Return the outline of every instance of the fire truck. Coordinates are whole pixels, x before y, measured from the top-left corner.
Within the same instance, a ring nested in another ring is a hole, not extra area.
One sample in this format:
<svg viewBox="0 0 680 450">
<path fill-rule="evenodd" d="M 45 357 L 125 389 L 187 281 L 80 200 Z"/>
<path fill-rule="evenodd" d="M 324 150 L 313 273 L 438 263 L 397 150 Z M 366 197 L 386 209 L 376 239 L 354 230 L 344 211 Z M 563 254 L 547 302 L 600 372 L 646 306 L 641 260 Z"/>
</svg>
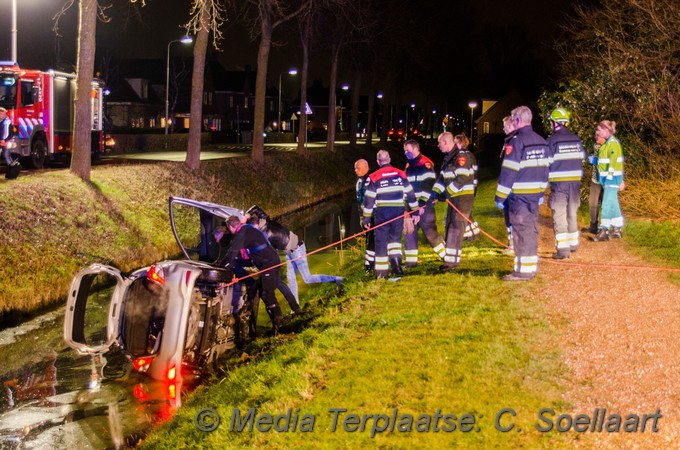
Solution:
<svg viewBox="0 0 680 450">
<path fill-rule="evenodd" d="M 73 142 L 76 83 L 76 74 L 50 70 L 46 71 L 22 69 L 16 63 L 0 61 L 0 105 L 6 109 L 15 131 L 14 144 L 10 151 L 15 155 L 22 157 L 32 167 L 41 169 L 46 161 L 64 160 L 70 158 Z M 92 153 L 95 159 L 103 149 L 103 80 L 93 79 L 90 92 L 91 112 Z"/>
</svg>

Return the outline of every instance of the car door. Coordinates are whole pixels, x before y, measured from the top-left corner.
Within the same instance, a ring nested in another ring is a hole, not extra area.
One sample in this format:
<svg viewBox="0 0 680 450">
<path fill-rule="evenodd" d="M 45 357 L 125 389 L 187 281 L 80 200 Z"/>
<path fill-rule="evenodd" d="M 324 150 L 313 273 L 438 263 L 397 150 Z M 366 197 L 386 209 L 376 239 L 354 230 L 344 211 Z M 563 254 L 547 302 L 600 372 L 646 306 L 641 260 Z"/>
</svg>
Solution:
<svg viewBox="0 0 680 450">
<path fill-rule="evenodd" d="M 82 354 L 94 354 L 106 351 L 116 342 L 121 302 L 131 280 L 123 276 L 119 270 L 113 267 L 101 264 L 93 264 L 78 273 L 73 279 L 67 301 L 64 325 L 64 337 L 66 344 Z"/>
<path fill-rule="evenodd" d="M 224 242 L 220 243 L 216 242 L 214 235 L 215 229 L 223 224 L 226 219 L 233 215 L 241 218 L 244 214 L 242 210 L 209 202 L 177 197 L 169 197 L 169 213 L 172 230 L 179 247 L 187 259 L 202 261 L 213 265 L 220 258 L 220 250 L 224 248 Z"/>
</svg>

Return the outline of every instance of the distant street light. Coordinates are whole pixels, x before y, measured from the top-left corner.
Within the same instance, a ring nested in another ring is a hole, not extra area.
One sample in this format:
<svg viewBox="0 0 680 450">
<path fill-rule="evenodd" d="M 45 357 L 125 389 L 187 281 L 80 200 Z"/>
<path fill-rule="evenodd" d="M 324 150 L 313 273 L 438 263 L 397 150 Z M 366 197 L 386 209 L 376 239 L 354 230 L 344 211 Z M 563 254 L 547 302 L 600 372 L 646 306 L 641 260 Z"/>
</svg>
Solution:
<svg viewBox="0 0 680 450">
<path fill-rule="evenodd" d="M 170 62 L 170 50 L 171 44 L 178 42 L 185 44 L 189 44 L 193 42 L 193 38 L 190 36 L 185 36 L 180 39 L 171 41 L 167 45 L 166 72 L 166 78 L 165 101 L 165 135 L 169 134 L 168 133 L 169 109 L 169 84 Z M 165 145 L 167 146 L 167 139 Z"/>
<path fill-rule="evenodd" d="M 11 13 L 12 17 L 11 28 L 11 58 L 14 63 L 17 63 L 17 0 L 12 0 L 12 9 Z"/>
<path fill-rule="evenodd" d="M 470 133 L 470 139 L 471 147 L 474 142 L 473 130 L 474 126 L 473 124 L 474 110 L 478 105 L 475 101 L 470 101 L 468 105 L 470 107 L 471 111 Z"/>
<path fill-rule="evenodd" d="M 278 120 L 277 125 L 279 132 L 283 132 L 281 124 L 281 119 L 282 99 L 281 95 L 282 85 L 282 76 L 284 72 L 279 75 L 278 98 Z M 296 68 L 291 68 L 286 72 L 290 75 L 295 75 L 298 73 Z"/>
</svg>

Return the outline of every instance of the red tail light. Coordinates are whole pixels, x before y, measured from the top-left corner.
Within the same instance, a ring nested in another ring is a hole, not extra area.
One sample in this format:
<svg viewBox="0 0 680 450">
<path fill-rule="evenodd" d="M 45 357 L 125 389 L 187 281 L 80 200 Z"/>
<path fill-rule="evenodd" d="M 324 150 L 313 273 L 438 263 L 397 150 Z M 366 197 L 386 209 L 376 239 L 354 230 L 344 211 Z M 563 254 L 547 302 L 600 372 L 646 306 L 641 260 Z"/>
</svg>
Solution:
<svg viewBox="0 0 680 450">
<path fill-rule="evenodd" d="M 143 357 L 133 360 L 133 363 L 134 369 L 140 372 L 145 372 L 148 370 L 149 366 L 153 359 L 153 357 Z"/>
<path fill-rule="evenodd" d="M 149 267 L 149 269 L 147 274 L 147 278 L 156 282 L 163 285 L 165 280 L 164 271 L 163 267 L 155 264 Z"/>
<path fill-rule="evenodd" d="M 134 397 L 140 400 L 148 400 L 149 396 L 146 390 L 142 384 L 136 384 L 134 388 L 133 389 L 133 393 Z"/>
<path fill-rule="evenodd" d="M 176 376 L 176 370 L 175 366 L 174 366 L 170 368 L 167 373 L 167 380 L 171 381 L 175 380 Z"/>
</svg>

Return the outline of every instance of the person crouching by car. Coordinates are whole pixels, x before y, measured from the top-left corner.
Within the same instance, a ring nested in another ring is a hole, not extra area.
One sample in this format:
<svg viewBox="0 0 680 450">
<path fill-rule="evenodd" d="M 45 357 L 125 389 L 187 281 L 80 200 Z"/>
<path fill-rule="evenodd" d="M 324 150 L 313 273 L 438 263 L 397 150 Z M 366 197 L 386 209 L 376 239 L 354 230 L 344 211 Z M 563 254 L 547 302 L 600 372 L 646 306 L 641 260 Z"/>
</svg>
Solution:
<svg viewBox="0 0 680 450">
<path fill-rule="evenodd" d="M 304 242 L 293 232 L 268 216 L 259 206 L 255 205 L 247 210 L 245 215 L 248 223 L 260 229 L 267 237 L 273 247 L 277 250 L 284 252 L 287 262 L 287 283 L 294 296 L 299 308 L 299 299 L 296 273 L 299 272 L 303 280 L 307 284 L 318 283 L 335 283 L 339 286 L 345 281 L 344 277 L 320 274 L 311 274 L 307 257 L 307 250 Z"/>
<path fill-rule="evenodd" d="M 231 216 L 226 220 L 226 225 L 233 237 L 223 257 L 218 261 L 218 265 L 228 268 L 233 267 L 240 256 L 243 248 L 255 266 L 261 271 L 260 280 L 262 290 L 261 297 L 266 306 L 268 314 L 272 322 L 274 335 L 278 334 L 281 326 L 282 315 L 280 307 L 276 299 L 275 293 L 279 280 L 279 269 L 280 259 L 278 253 L 270 244 L 266 236 L 257 228 L 247 224 L 243 224 L 238 216 Z"/>
</svg>

